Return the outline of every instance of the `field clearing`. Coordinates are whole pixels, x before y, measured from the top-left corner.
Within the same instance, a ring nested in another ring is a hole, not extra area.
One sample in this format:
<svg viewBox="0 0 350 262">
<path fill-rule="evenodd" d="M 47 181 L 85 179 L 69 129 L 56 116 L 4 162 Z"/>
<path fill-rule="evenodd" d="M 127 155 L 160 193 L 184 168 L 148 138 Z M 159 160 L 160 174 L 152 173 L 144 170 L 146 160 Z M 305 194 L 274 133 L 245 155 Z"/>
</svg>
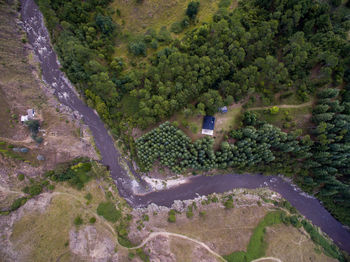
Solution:
<svg viewBox="0 0 350 262">
<path fill-rule="evenodd" d="M 166 0 L 145 0 L 140 3 L 136 3 L 136 1 L 128 0 L 115 0 L 111 5 L 112 10 L 115 11 L 113 18 L 117 23 L 121 25 L 124 32 L 129 32 L 133 34 L 142 33 L 151 28 L 158 30 L 163 26 L 170 27 L 172 23 L 182 20 L 185 16 L 185 11 L 190 0 L 174 0 L 170 1 Z M 212 16 L 218 9 L 217 5 L 219 1 L 217 0 L 201 0 L 199 12 L 197 16 L 199 22 L 209 22 Z M 120 15 L 117 14 L 119 9 Z"/>
<path fill-rule="evenodd" d="M 190 25 L 186 28 L 181 33 L 177 34 L 170 32 L 171 25 L 175 22 L 180 22 L 184 19 L 188 3 L 192 0 L 174 0 L 170 1 L 164 0 L 143 0 L 141 4 L 134 0 L 115 0 L 110 7 L 112 11 L 112 18 L 119 26 L 121 32 L 117 37 L 115 44 L 115 51 L 114 56 L 123 58 L 125 65 L 125 72 L 132 70 L 134 66 L 141 70 L 145 68 L 145 65 L 149 63 L 148 58 L 158 51 L 169 45 L 159 41 L 157 49 L 147 48 L 147 56 L 137 56 L 131 55 L 128 51 L 128 44 L 132 41 L 141 38 L 150 28 L 158 32 L 162 27 L 166 27 L 173 39 L 181 39 L 186 33 L 191 31 L 201 24 L 210 22 L 213 16 L 219 9 L 218 5 L 221 0 L 201 0 L 199 11 L 196 18 L 196 22 Z M 232 0 L 229 9 L 231 10 L 237 6 L 238 0 Z"/>
<path fill-rule="evenodd" d="M 291 131 L 297 129 L 303 130 L 303 133 L 307 133 L 308 129 L 310 125 L 310 120 L 312 112 L 312 106 L 308 104 L 308 105 L 297 107 L 291 107 L 279 108 L 279 112 L 275 114 L 271 114 L 268 109 L 248 109 L 258 115 L 258 119 L 263 120 L 271 124 L 280 128 L 285 131 Z"/>
</svg>

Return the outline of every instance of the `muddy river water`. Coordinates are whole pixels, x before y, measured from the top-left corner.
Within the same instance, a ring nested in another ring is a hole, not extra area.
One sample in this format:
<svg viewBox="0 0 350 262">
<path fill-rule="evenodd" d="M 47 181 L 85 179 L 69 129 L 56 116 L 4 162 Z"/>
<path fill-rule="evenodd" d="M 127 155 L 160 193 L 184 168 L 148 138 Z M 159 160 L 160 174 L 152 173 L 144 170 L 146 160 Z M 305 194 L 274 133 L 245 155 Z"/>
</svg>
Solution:
<svg viewBox="0 0 350 262">
<path fill-rule="evenodd" d="M 133 180 L 119 163 L 122 156 L 115 147 L 112 138 L 105 127 L 99 116 L 80 99 L 69 81 L 61 71 L 57 57 L 51 45 L 49 35 L 44 23 L 42 14 L 33 0 L 21 0 L 22 4 L 21 14 L 24 28 L 27 33 L 28 39 L 41 65 L 43 79 L 46 84 L 55 90 L 55 94 L 60 102 L 80 114 L 85 122 L 89 127 L 94 137 L 96 145 L 101 154 L 103 164 L 109 166 L 111 174 L 121 195 L 134 207 L 144 207 L 151 203 L 167 206 L 171 206 L 174 200 L 183 200 L 195 198 L 199 195 L 205 195 L 216 192 L 220 193 L 236 188 L 255 188 L 266 187 L 281 194 L 287 200 L 302 214 L 309 219 L 331 237 L 338 246 L 350 253 L 350 232 L 327 211 L 317 199 L 304 193 L 291 183 L 278 176 L 269 176 L 245 174 L 231 174 L 211 176 L 195 176 L 188 179 L 186 183 L 160 191 L 148 192 L 146 188 L 146 182 L 139 178 L 140 183 Z M 138 190 L 134 190 L 136 183 Z"/>
</svg>

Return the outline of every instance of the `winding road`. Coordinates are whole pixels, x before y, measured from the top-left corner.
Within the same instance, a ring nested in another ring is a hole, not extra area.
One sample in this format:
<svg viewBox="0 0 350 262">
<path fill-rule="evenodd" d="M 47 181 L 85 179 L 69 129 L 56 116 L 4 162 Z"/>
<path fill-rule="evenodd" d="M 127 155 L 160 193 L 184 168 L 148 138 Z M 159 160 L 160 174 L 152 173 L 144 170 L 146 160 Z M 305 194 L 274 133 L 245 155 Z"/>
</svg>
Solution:
<svg viewBox="0 0 350 262">
<path fill-rule="evenodd" d="M 103 164 L 109 166 L 111 174 L 118 188 L 120 195 L 125 198 L 132 207 L 144 207 L 151 203 L 167 206 L 171 206 L 174 200 L 181 200 L 192 199 L 199 195 L 205 195 L 213 193 L 221 193 L 236 188 L 255 188 L 266 187 L 281 194 L 286 199 L 302 214 L 309 219 L 331 237 L 338 246 L 350 253 L 350 232 L 325 209 L 318 200 L 306 194 L 289 182 L 278 176 L 270 176 L 243 174 L 244 175 L 232 174 L 211 176 L 197 176 L 189 178 L 187 183 L 161 191 L 149 192 L 145 189 L 147 184 L 134 172 L 140 182 L 137 182 L 130 177 L 125 169 L 119 164 L 121 157 L 120 153 L 116 150 L 113 140 L 98 115 L 82 101 L 78 97 L 72 85 L 62 72 L 56 55 L 50 43 L 49 35 L 44 23 L 42 14 L 33 0 L 21 0 L 22 5 L 21 14 L 23 22 L 23 27 L 27 33 L 28 39 L 41 65 L 43 81 L 50 87 L 55 90 L 55 94 L 60 102 L 83 116 L 84 121 L 89 127 L 94 137 L 96 145 L 101 154 Z"/>
</svg>

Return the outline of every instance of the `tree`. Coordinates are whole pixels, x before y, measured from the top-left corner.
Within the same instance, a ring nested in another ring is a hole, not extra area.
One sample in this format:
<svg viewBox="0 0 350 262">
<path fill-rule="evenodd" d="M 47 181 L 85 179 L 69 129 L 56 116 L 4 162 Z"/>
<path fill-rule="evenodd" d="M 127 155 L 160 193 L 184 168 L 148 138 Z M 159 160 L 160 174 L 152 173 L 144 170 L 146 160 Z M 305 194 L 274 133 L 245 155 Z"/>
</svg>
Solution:
<svg viewBox="0 0 350 262">
<path fill-rule="evenodd" d="M 197 1 L 191 1 L 188 5 L 186 12 L 186 14 L 191 20 L 195 20 L 194 19 L 196 16 L 197 15 L 200 3 Z"/>
</svg>

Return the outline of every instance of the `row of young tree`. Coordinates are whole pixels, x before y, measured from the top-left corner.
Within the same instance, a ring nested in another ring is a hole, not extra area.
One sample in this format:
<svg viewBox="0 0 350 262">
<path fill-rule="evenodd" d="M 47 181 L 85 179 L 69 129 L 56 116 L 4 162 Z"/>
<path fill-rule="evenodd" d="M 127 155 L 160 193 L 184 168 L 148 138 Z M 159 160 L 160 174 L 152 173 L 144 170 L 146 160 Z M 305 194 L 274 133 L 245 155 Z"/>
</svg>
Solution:
<svg viewBox="0 0 350 262">
<path fill-rule="evenodd" d="M 303 159 L 310 157 L 309 151 L 312 144 L 309 136 L 302 137 L 297 133 L 288 134 L 273 126 L 262 122 L 257 123 L 255 127 L 250 125 L 231 132 L 230 136 L 231 140 L 225 141 L 221 144 L 221 148 L 216 153 L 213 149 L 213 138 L 209 137 L 205 137 L 194 142 L 180 130 L 167 121 L 138 139 L 136 142 L 139 159 L 146 171 L 151 169 L 154 163 L 159 161 L 160 164 L 169 168 L 176 173 L 180 173 L 187 169 L 198 170 L 209 170 L 215 168 L 225 169 L 229 167 L 241 169 L 254 167 L 258 165 L 264 166 L 274 161 L 279 155 L 278 153 L 287 155 L 294 158 Z"/>
</svg>

